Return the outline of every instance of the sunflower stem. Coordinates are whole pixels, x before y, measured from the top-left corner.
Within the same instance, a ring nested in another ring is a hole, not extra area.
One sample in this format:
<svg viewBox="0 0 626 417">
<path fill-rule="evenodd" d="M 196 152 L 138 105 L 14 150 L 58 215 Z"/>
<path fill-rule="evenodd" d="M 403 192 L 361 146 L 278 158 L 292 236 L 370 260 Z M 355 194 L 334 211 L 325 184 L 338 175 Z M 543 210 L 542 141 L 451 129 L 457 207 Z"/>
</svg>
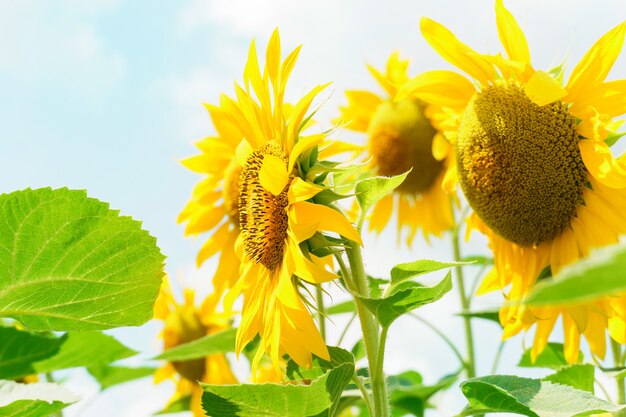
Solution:
<svg viewBox="0 0 626 417">
<path fill-rule="evenodd" d="M 624 366 L 624 362 L 622 358 L 622 349 L 620 344 L 611 338 L 611 344 L 615 368 L 620 368 Z M 621 376 L 616 378 L 618 404 L 626 404 L 626 394 L 624 377 Z M 626 417 L 626 411 L 623 410 L 616 413 L 615 412 L 615 416 L 620 417 Z"/>
<path fill-rule="evenodd" d="M 379 352 L 379 325 L 372 313 L 355 296 L 355 301 L 360 322 L 367 354 L 370 376 L 370 381 L 374 403 L 374 412 L 372 417 L 389 417 L 389 407 L 388 403 L 386 382 L 382 362 L 379 367 L 379 355 L 383 356 L 383 352 Z M 350 241 L 347 250 L 347 255 L 351 271 L 352 279 L 352 285 L 357 295 L 361 297 L 369 297 L 369 289 L 366 276 L 360 247 L 358 243 Z"/>
<path fill-rule="evenodd" d="M 473 335 L 471 322 L 471 318 L 467 314 L 470 310 L 470 298 L 468 298 L 465 288 L 462 267 L 460 264 L 455 267 L 455 273 L 457 286 L 461 303 L 465 330 L 465 334 L 467 354 L 466 366 L 467 372 L 467 377 L 472 378 L 476 376 L 476 371 L 474 347 Z M 455 262 L 460 262 L 461 260 L 460 244 L 459 240 L 460 224 L 457 223 L 453 229 L 452 234 L 453 253 Z"/>
<path fill-rule="evenodd" d="M 326 344 L 326 318 L 324 302 L 323 297 L 323 292 L 321 286 L 316 286 L 316 296 L 318 315 L 319 327 L 322 338 Z"/>
</svg>

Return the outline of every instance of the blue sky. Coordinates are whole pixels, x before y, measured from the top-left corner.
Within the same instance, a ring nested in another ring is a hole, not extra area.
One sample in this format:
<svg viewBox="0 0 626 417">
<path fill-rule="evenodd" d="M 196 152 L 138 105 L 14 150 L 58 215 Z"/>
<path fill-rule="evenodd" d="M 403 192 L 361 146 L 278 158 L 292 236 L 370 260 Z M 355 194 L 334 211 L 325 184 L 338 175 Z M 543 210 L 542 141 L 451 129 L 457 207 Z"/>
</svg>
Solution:
<svg viewBox="0 0 626 417">
<path fill-rule="evenodd" d="M 381 67 L 391 51 L 398 50 L 412 61 L 411 72 L 450 67 L 419 37 L 419 17 L 424 15 L 444 23 L 465 42 L 486 53 L 499 51 L 492 1 L 472 0 L 421 1 L 399 0 L 385 4 L 372 0 L 267 1 L 241 0 L 210 1 L 120 0 L 0 1 L 0 175 L 0 191 L 47 186 L 87 189 L 90 194 L 143 221 L 168 257 L 167 271 L 182 282 L 205 291 L 214 266 L 211 262 L 197 272 L 193 262 L 200 242 L 185 238 L 175 219 L 199 177 L 180 166 L 179 159 L 194 153 L 192 142 L 213 132 L 201 102 L 216 102 L 220 91 L 232 92 L 233 80 L 240 80 L 249 42 L 255 36 L 262 48 L 274 28 L 279 26 L 286 50 L 302 42 L 304 46 L 287 94 L 294 98 L 314 85 L 335 81 L 318 120 L 328 128 L 346 88 L 368 88 L 380 91 L 364 67 L 365 62 Z M 536 67 L 547 68 L 565 58 L 571 69 L 598 37 L 626 18 L 626 8 L 620 0 L 583 1 L 510 0 L 505 2 L 526 32 Z M 149 381 L 128 384 L 100 397 L 93 397 L 95 387 L 80 373 L 71 375 L 67 383 L 89 399 L 66 413 L 77 416 L 147 416 L 165 402 L 172 386 L 152 387 Z M 453 367 L 438 369 L 433 363 L 451 364 L 453 359 L 440 342 L 410 321 L 400 321 L 391 337 L 389 371 L 399 372 L 407 362 L 416 365 L 430 383 Z M 431 247 L 420 241 L 410 250 L 395 250 L 392 233 L 385 233 L 379 238 L 366 237 L 365 253 L 371 273 L 383 275 L 396 263 L 427 257 L 451 259 L 445 241 L 435 241 Z M 139 329 L 124 329 L 113 332 L 133 348 L 150 353 L 159 347 L 155 339 L 160 326 L 151 324 Z M 454 317 L 455 296 L 449 295 L 447 301 L 424 311 L 454 335 L 461 334 L 460 321 Z M 500 335 L 492 324 L 479 324 L 479 340 L 490 341 L 481 361 L 485 372 Z M 516 338 L 506 350 L 504 362 L 511 373 L 521 350 L 522 338 Z M 451 413 L 462 405 L 456 393 L 442 399 L 441 414 Z M 614 77 L 625 78 L 626 59 L 622 56 L 615 65 Z M 470 252 L 484 251 L 484 240 L 474 238 Z M 498 299 L 478 299 L 478 308 L 486 308 Z"/>
</svg>

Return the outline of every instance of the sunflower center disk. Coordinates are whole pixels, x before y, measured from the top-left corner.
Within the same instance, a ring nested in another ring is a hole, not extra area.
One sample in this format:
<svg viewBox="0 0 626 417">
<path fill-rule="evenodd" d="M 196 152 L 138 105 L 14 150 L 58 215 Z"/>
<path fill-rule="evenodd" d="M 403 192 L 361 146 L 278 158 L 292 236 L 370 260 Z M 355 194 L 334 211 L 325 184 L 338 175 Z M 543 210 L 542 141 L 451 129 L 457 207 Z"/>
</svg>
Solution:
<svg viewBox="0 0 626 417">
<path fill-rule="evenodd" d="M 398 187 L 398 191 L 408 194 L 418 194 L 430 188 L 439 174 L 443 169 L 443 162 L 435 159 L 432 154 L 432 141 L 437 131 L 433 127 L 423 113 L 425 107 L 422 103 L 408 99 L 397 102 L 385 102 L 380 105 L 373 116 L 368 129 L 369 147 L 373 162 L 381 176 L 393 176 L 401 174 L 413 168 L 403 183 Z"/>
<path fill-rule="evenodd" d="M 239 184 L 241 169 L 241 167 L 235 159 L 230 163 L 225 172 L 224 180 L 224 184 L 222 192 L 222 196 L 224 201 L 224 207 L 230 218 L 236 225 L 239 225 Z"/>
<path fill-rule="evenodd" d="M 532 102 L 518 85 L 488 86 L 473 97 L 464 113 L 459 130 L 457 167 L 461 185 L 469 203 L 485 224 L 502 237 L 521 246 L 529 246 L 553 239 L 567 227 L 575 214 L 577 205 L 582 203 L 582 193 L 585 186 L 587 173 L 579 151 L 576 121 L 561 101 L 540 107 Z"/>
<path fill-rule="evenodd" d="M 165 349 L 169 349 L 179 345 L 193 341 L 205 336 L 209 329 L 203 324 L 195 311 L 191 310 L 180 309 L 170 314 L 167 319 L 165 328 L 164 341 L 164 345 Z M 172 362 L 173 367 L 182 377 L 192 382 L 201 380 L 205 372 L 205 363 L 204 359 L 197 359 L 195 360 Z"/>
<path fill-rule="evenodd" d="M 247 160 L 240 174 L 239 216 L 241 232 L 244 239 L 244 250 L 250 259 L 265 266 L 269 271 L 273 271 L 282 263 L 285 241 L 287 237 L 288 217 L 286 210 L 288 203 L 288 185 L 276 196 L 262 186 L 259 180 L 259 172 L 262 166 L 265 155 L 271 155 L 281 158 L 287 167 L 288 161 L 278 144 L 274 140 L 270 142 L 260 149 L 251 153 Z"/>
</svg>

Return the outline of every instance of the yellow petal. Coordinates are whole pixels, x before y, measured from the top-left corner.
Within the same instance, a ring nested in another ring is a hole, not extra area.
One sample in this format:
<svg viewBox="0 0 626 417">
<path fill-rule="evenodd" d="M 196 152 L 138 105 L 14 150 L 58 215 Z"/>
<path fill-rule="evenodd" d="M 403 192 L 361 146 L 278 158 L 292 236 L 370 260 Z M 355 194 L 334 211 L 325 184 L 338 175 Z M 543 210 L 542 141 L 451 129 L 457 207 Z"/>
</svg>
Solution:
<svg viewBox="0 0 626 417">
<path fill-rule="evenodd" d="M 452 71 L 439 70 L 423 73 L 413 78 L 403 85 L 396 97 L 396 100 L 400 100 L 410 96 L 415 96 L 429 103 L 452 108 L 456 110 L 462 110 L 467 104 L 476 91 L 473 85 L 464 77 Z"/>
<path fill-rule="evenodd" d="M 601 359 L 603 359 L 606 353 L 606 338 L 607 320 L 605 316 L 596 311 L 589 311 L 588 316 L 588 323 L 584 335 L 587 340 L 592 353 Z"/>
<path fill-rule="evenodd" d="M 245 166 L 246 162 L 253 150 L 252 146 L 250 144 L 247 140 L 243 139 L 239 144 L 236 149 L 235 155 L 237 160 L 242 167 Z"/>
<path fill-rule="evenodd" d="M 225 217 L 226 213 L 223 206 L 213 207 L 209 206 L 198 210 L 190 218 L 185 228 L 185 236 L 202 233 L 212 229 L 219 224 L 221 220 Z"/>
<path fill-rule="evenodd" d="M 450 143 L 444 136 L 441 132 L 437 132 L 434 137 L 432 144 L 432 151 L 433 155 L 436 160 L 441 161 L 447 157 L 449 153 L 451 148 Z"/>
<path fill-rule="evenodd" d="M 259 171 L 259 180 L 262 186 L 273 194 L 278 195 L 282 192 L 287 185 L 289 180 L 289 176 L 283 159 L 273 155 L 269 154 L 264 155 L 262 165 Z"/>
<path fill-rule="evenodd" d="M 605 79 L 617 58 L 622 48 L 626 31 L 626 21 L 611 30 L 597 41 L 586 54 L 574 69 L 570 77 L 566 88 L 569 92 L 568 99 L 574 102 L 589 92 L 598 84 L 602 83 Z"/>
<path fill-rule="evenodd" d="M 323 231 L 329 231 L 337 233 L 360 244 L 362 243 L 360 236 L 356 230 L 343 214 L 336 210 L 322 205 L 306 202 L 299 202 L 291 206 L 295 224 L 318 224 L 318 230 Z"/>
<path fill-rule="evenodd" d="M 507 53 L 508 57 L 512 60 L 531 64 L 528 45 L 524 34 L 513 16 L 504 6 L 502 0 L 496 0 L 496 18 L 499 38 Z"/>
<path fill-rule="evenodd" d="M 537 357 L 544 349 L 548 343 L 548 339 L 558 316 L 554 315 L 553 317 L 547 318 L 543 320 L 538 320 L 533 345 L 531 349 L 531 362 L 535 363 Z"/>
<path fill-rule="evenodd" d="M 313 89 L 297 102 L 290 114 L 287 125 L 289 130 L 286 140 L 287 140 L 287 149 L 291 149 L 294 145 L 293 144 L 301 126 L 300 126 L 314 98 L 331 83 L 326 84 L 317 86 Z"/>
<path fill-rule="evenodd" d="M 394 97 L 397 91 L 396 87 L 379 71 L 371 65 L 367 65 L 368 70 L 372 75 L 389 95 L 390 97 Z"/>
<path fill-rule="evenodd" d="M 554 274 L 557 274 L 563 267 L 576 261 L 580 255 L 574 232 L 570 228 L 566 228 L 562 233 L 555 238 L 552 244 L 550 262 L 551 268 Z"/>
<path fill-rule="evenodd" d="M 184 166 L 193 171 L 199 173 L 212 173 L 223 170 L 228 165 L 228 161 L 219 155 L 213 154 L 202 153 L 202 154 L 193 156 L 182 160 L 181 162 Z"/>
<path fill-rule="evenodd" d="M 322 143 L 326 139 L 323 134 L 317 134 L 304 137 L 301 137 L 295 145 L 291 150 L 289 154 L 289 158 L 288 171 L 291 172 L 296 162 L 298 157 L 306 150 L 314 146 Z"/>
<path fill-rule="evenodd" d="M 564 351 L 565 357 L 568 363 L 574 363 L 578 362 L 580 349 L 580 334 L 578 330 L 577 325 L 568 313 L 564 313 L 562 317 L 563 317 L 563 322 L 564 336 L 565 342 Z"/>
<path fill-rule="evenodd" d="M 490 292 L 500 289 L 500 278 L 496 268 L 492 268 L 483 278 L 481 283 L 479 287 L 476 292 L 476 295 L 483 295 Z"/>
<path fill-rule="evenodd" d="M 278 80 L 280 64 L 281 46 L 279 33 L 277 27 L 273 32 L 268 43 L 266 54 L 266 69 L 270 79 L 273 84 L 276 85 Z"/>
<path fill-rule="evenodd" d="M 382 231 L 389 221 L 391 217 L 393 209 L 393 193 L 382 198 L 373 208 L 370 220 L 369 229 L 370 231 L 374 231 L 378 233 Z"/>
<path fill-rule="evenodd" d="M 216 253 L 221 249 L 221 246 L 227 237 L 231 226 L 229 222 L 226 222 L 219 228 L 215 232 L 205 243 L 200 249 L 197 256 L 196 261 L 198 267 L 202 265 L 205 261 Z"/>
<path fill-rule="evenodd" d="M 290 244 L 294 262 L 296 268 L 294 272 L 298 277 L 308 282 L 315 284 L 332 281 L 337 278 L 337 275 L 328 271 L 323 267 L 312 262 L 305 258 L 296 243 L 292 241 Z"/>
<path fill-rule="evenodd" d="M 567 91 L 553 78 L 548 73 L 541 71 L 536 71 L 529 79 L 525 87 L 525 93 L 533 102 L 539 106 L 543 106 L 554 102 L 562 98 L 567 95 Z"/>
<path fill-rule="evenodd" d="M 305 201 L 312 198 L 324 189 L 323 187 L 307 182 L 298 177 L 296 177 L 292 182 L 289 188 L 288 195 L 289 203 L 292 204 L 298 202 Z"/>
<path fill-rule="evenodd" d="M 429 44 L 446 60 L 474 78 L 484 85 L 488 85 L 496 79 L 496 72 L 492 65 L 486 61 L 472 49 L 458 40 L 449 30 L 440 24 L 423 16 L 421 20 L 421 32 Z"/>
<path fill-rule="evenodd" d="M 579 147 L 581 152 L 581 156 L 586 167 L 590 174 L 601 183 L 612 188 L 626 188 L 626 167 L 618 160 L 614 158 L 608 145 L 604 142 L 596 141 L 586 139 L 579 141 Z"/>
</svg>

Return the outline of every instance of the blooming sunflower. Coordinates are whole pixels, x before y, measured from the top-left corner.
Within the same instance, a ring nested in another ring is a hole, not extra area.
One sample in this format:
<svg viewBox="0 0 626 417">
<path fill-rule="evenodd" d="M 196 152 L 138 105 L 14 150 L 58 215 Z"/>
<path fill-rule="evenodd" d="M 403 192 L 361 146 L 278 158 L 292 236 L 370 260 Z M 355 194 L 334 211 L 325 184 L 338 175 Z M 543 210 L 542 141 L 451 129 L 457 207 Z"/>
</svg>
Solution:
<svg viewBox="0 0 626 417">
<path fill-rule="evenodd" d="M 369 229 L 378 233 L 387 226 L 395 207 L 398 220 L 398 234 L 404 227 L 408 229 L 407 242 L 411 243 L 417 231 L 421 228 L 425 239 L 430 235 L 438 235 L 453 226 L 454 220 L 449 197 L 442 188 L 442 183 L 449 159 L 449 152 L 442 135 L 435 127 L 430 115 L 437 112 L 437 106 L 427 104 L 419 99 L 409 97 L 396 101 L 398 92 L 408 81 L 407 71 L 408 61 L 401 60 L 397 52 L 392 54 L 388 60 L 385 74 L 368 65 L 369 71 L 387 93 L 387 97 L 381 97 L 369 91 L 357 90 L 345 91 L 349 105 L 340 107 L 341 113 L 340 120 L 349 121 L 346 128 L 367 134 L 368 140 L 366 149 L 371 161 L 371 168 L 377 175 L 392 176 L 401 174 L 412 169 L 403 183 L 391 194 L 380 200 L 374 207 L 370 218 Z"/>
<path fill-rule="evenodd" d="M 427 18 L 421 20 L 421 29 L 424 37 L 441 56 L 470 76 L 473 82 L 452 71 L 434 71 L 417 76 L 405 84 L 397 99 L 413 95 L 442 107 L 440 113 L 433 116 L 456 151 L 456 163 L 450 165 L 447 180 L 451 186 L 458 180 L 474 212 L 468 223 L 486 234 L 494 254 L 495 266 L 481 286 L 481 292 L 501 288 L 510 300 L 521 300 L 534 285 L 540 273 L 549 267 L 553 274 L 588 254 L 592 249 L 617 242 L 619 234 L 626 232 L 626 159 L 614 158 L 609 147 L 613 131 L 620 125 L 611 118 L 626 113 L 626 81 L 604 81 L 622 48 L 626 31 L 626 21 L 611 30 L 595 43 L 574 69 L 564 87 L 558 75 L 534 69 L 525 36 L 513 17 L 498 0 L 496 4 L 497 27 L 506 55 L 481 55 L 461 42 L 445 27 Z M 565 355 L 569 362 L 577 361 L 581 335 L 586 338 L 593 353 L 602 359 L 606 349 L 606 328 L 614 340 L 626 344 L 626 297 L 608 297 L 595 302 L 571 306 L 536 308 L 517 306 L 502 308 L 500 316 L 506 338 L 537 325 L 531 353 L 534 359 L 544 348 L 558 317 L 562 316 L 565 338 Z"/>
<path fill-rule="evenodd" d="M 229 327 L 229 319 L 226 315 L 215 312 L 216 304 L 219 299 L 213 296 L 207 298 L 198 309 L 194 302 L 195 295 L 192 290 L 186 289 L 184 295 L 184 304 L 179 304 L 174 298 L 168 281 L 164 280 L 154 308 L 154 317 L 163 321 L 165 325 L 162 332 L 163 348 L 168 349 L 225 329 Z M 156 372 L 154 379 L 155 383 L 159 383 L 168 378 L 178 379 L 176 392 L 169 402 L 174 402 L 183 397 L 191 396 L 191 407 L 194 417 L 200 417 L 205 415 L 201 406 L 202 389 L 197 381 L 213 384 L 234 384 L 238 382 L 232 372 L 225 356 L 221 354 L 213 354 L 201 359 L 176 362 L 168 362 Z"/>
<path fill-rule="evenodd" d="M 242 319 L 237 333 L 236 349 L 239 353 L 258 333 L 260 337 L 259 348 L 253 362 L 253 376 L 263 355 L 267 353 L 275 367 L 280 367 L 283 355 L 287 354 L 300 365 L 306 367 L 311 365 L 312 354 L 328 359 L 329 353 L 298 288 L 306 282 L 317 284 L 335 279 L 337 275 L 327 270 L 331 256 L 316 257 L 310 250 L 309 239 L 323 232 L 332 232 L 360 243 L 360 235 L 341 212 L 316 202 L 315 197 L 327 190 L 322 181 L 326 176 L 321 165 L 317 164 L 318 146 L 327 142 L 324 134 L 301 136 L 302 130 L 310 118 L 306 116 L 314 99 L 326 86 L 317 86 L 292 106 L 286 107 L 284 100 L 286 83 L 295 64 L 300 48 L 296 48 L 281 63 L 281 49 L 279 33 L 275 31 L 269 40 L 263 74 L 260 70 L 255 45 L 252 41 L 244 73 L 244 86 L 235 85 L 236 99 L 221 95 L 220 107 L 224 115 L 239 132 L 240 141 L 235 151 L 235 160 L 240 171 L 238 204 L 239 226 L 235 244 L 235 252 L 240 262 L 239 276 L 223 302 L 228 310 L 236 298 L 243 293 Z"/>
</svg>

